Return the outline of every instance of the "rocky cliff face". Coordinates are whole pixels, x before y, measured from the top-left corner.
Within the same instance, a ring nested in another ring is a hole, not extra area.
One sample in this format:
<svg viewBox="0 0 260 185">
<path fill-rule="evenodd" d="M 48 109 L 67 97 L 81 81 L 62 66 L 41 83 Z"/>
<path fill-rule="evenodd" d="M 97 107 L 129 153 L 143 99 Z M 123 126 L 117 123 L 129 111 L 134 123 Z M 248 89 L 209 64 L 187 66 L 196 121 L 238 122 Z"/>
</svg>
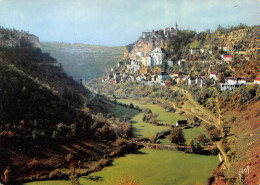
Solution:
<svg viewBox="0 0 260 185">
<path fill-rule="evenodd" d="M 163 38 L 154 37 L 150 37 L 145 39 L 141 38 L 139 39 L 132 45 L 131 49 L 129 49 L 128 53 L 128 57 L 131 59 L 136 60 L 136 53 L 138 52 L 142 52 L 144 56 L 151 53 L 155 48 L 160 47 L 163 40 Z"/>
<path fill-rule="evenodd" d="M 39 38 L 31 34 L 30 34 L 23 32 L 15 31 L 17 30 L 0 29 L 0 46 L 3 47 L 12 47 L 16 46 L 20 47 L 24 45 L 29 45 L 36 48 L 40 48 L 40 43 Z"/>
</svg>

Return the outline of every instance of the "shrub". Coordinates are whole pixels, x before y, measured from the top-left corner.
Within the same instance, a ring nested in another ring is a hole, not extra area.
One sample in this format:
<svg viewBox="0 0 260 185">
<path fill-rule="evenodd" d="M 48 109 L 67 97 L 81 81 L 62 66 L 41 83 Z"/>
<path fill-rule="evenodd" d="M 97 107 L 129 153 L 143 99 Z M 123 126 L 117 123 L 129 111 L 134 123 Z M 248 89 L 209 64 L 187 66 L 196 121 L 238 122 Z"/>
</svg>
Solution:
<svg viewBox="0 0 260 185">
<path fill-rule="evenodd" d="M 200 143 L 204 144 L 208 142 L 208 140 L 204 134 L 200 134 L 194 139 Z"/>
<path fill-rule="evenodd" d="M 65 156 L 65 161 L 69 163 L 70 162 L 73 160 L 75 159 L 73 158 L 75 158 L 73 154 L 70 153 Z"/>
<path fill-rule="evenodd" d="M 49 173 L 49 178 L 54 178 L 59 179 L 63 176 L 62 172 L 58 169 L 54 170 Z"/>
<path fill-rule="evenodd" d="M 184 144 L 185 143 L 185 139 L 182 129 L 178 128 L 172 128 L 170 132 L 169 139 L 171 143 L 174 143 L 178 145 L 180 144 Z"/>
<path fill-rule="evenodd" d="M 132 104 L 131 102 L 129 107 L 132 109 L 134 109 L 134 107 L 133 102 Z"/>
<path fill-rule="evenodd" d="M 118 138 L 115 142 L 116 145 L 118 146 L 122 146 L 127 144 L 127 140 L 123 138 Z"/>
<path fill-rule="evenodd" d="M 220 130 L 216 129 L 211 129 L 213 130 L 210 130 L 208 134 L 209 138 L 213 141 L 217 139 L 220 135 Z"/>
<path fill-rule="evenodd" d="M 214 145 L 211 146 L 210 144 L 207 148 L 208 151 L 213 155 L 217 155 L 218 153 L 218 148 Z"/>
<path fill-rule="evenodd" d="M 151 109 L 147 108 L 144 108 L 142 111 L 143 113 L 148 114 L 152 114 L 152 113 Z"/>
<path fill-rule="evenodd" d="M 127 176 L 123 178 L 123 179 L 116 183 L 116 185 L 139 185 L 134 179 L 134 178 Z"/>
</svg>

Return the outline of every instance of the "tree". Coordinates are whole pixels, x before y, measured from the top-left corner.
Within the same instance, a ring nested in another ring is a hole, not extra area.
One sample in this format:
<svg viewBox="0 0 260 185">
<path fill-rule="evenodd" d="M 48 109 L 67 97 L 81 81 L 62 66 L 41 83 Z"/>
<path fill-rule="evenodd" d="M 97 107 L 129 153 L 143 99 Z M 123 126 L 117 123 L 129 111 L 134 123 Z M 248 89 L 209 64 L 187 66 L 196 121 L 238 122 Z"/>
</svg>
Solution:
<svg viewBox="0 0 260 185">
<path fill-rule="evenodd" d="M 226 77 L 224 75 L 221 71 L 217 76 L 218 81 L 224 83 L 225 82 L 224 78 Z"/>
<path fill-rule="evenodd" d="M 131 102 L 129 107 L 132 109 L 134 108 L 133 102 L 132 104 Z"/>
<path fill-rule="evenodd" d="M 216 140 L 220 135 L 220 130 L 216 129 L 213 129 L 209 131 L 208 135 L 211 140 L 212 141 Z"/>
<path fill-rule="evenodd" d="M 187 144 L 189 146 L 193 146 L 194 144 L 194 140 L 192 139 L 190 139 Z"/>
<path fill-rule="evenodd" d="M 197 143 L 196 150 L 196 151 L 199 155 L 202 151 L 202 148 L 199 143 Z"/>
<path fill-rule="evenodd" d="M 146 121 L 147 117 L 144 113 L 142 120 L 144 123 Z"/>
<path fill-rule="evenodd" d="M 182 129 L 178 128 L 172 128 L 170 133 L 169 138 L 170 142 L 173 143 L 177 144 L 179 146 L 180 144 L 184 144 L 185 143 L 185 139 Z"/>
<path fill-rule="evenodd" d="M 208 140 L 205 135 L 201 133 L 202 134 L 200 134 L 194 139 L 200 143 L 204 144 L 204 146 L 206 142 L 207 144 Z"/>
<path fill-rule="evenodd" d="M 196 49 L 199 48 L 199 44 L 198 40 L 194 40 L 190 45 L 191 50 L 192 49 Z"/>
<path fill-rule="evenodd" d="M 195 147 L 194 148 L 194 143 L 193 139 L 190 139 L 187 144 L 189 146 L 186 150 L 185 152 L 190 153 L 194 153 Z"/>
</svg>

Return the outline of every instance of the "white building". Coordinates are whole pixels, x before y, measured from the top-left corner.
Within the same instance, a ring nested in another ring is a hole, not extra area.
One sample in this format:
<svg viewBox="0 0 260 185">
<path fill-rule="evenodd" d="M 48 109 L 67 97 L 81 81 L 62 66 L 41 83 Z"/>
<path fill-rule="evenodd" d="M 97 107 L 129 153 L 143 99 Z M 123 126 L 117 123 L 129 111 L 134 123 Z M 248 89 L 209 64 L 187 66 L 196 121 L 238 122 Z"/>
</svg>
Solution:
<svg viewBox="0 0 260 185">
<path fill-rule="evenodd" d="M 128 81 L 134 82 L 135 81 L 135 77 L 131 75 L 129 76 L 128 77 Z"/>
<path fill-rule="evenodd" d="M 178 65 L 180 66 L 182 64 L 187 60 L 184 59 L 182 59 L 178 61 Z"/>
<path fill-rule="evenodd" d="M 254 84 L 260 84 L 260 77 L 256 77 L 254 80 Z"/>
<path fill-rule="evenodd" d="M 232 61 L 232 57 L 234 56 L 231 55 L 223 55 L 221 56 L 223 60 L 223 61 L 228 62 Z"/>
<path fill-rule="evenodd" d="M 181 71 L 178 71 L 174 72 L 171 76 L 172 78 L 176 78 L 181 76 L 182 74 L 182 72 Z"/>
<path fill-rule="evenodd" d="M 131 65 L 130 69 L 129 69 L 131 73 L 134 73 L 138 71 L 139 69 L 140 71 L 140 68 L 138 64 L 136 63 L 135 63 Z"/>
<path fill-rule="evenodd" d="M 196 84 L 195 83 L 196 79 L 197 78 L 191 77 L 189 78 L 188 79 L 188 85 Z"/>
<path fill-rule="evenodd" d="M 146 67 L 153 65 L 152 64 L 152 59 L 150 55 L 144 55 L 146 56 L 142 57 L 142 64 Z"/>
<path fill-rule="evenodd" d="M 168 68 L 169 67 L 173 67 L 173 61 L 167 61 Z"/>
<path fill-rule="evenodd" d="M 221 91 L 230 90 L 232 91 L 236 89 L 234 88 L 237 88 L 241 86 L 242 85 L 244 84 L 228 84 L 224 83 L 226 84 L 218 84 L 220 88 Z"/>
<path fill-rule="evenodd" d="M 158 74 L 158 75 L 157 81 L 161 82 L 159 81 L 164 81 L 169 78 L 170 78 L 170 75 L 166 72 L 162 72 Z"/>
<path fill-rule="evenodd" d="M 218 84 L 220 88 L 221 91 L 230 90 L 232 91 L 236 89 L 234 88 L 237 88 L 243 85 L 248 85 L 245 83 L 249 82 L 249 78 L 242 78 L 230 77 L 225 79 L 225 83 L 223 84 Z"/>
<path fill-rule="evenodd" d="M 200 49 L 200 53 L 204 54 L 203 53 L 207 50 L 203 49 Z"/>
<path fill-rule="evenodd" d="M 217 76 L 218 72 L 216 71 L 210 73 L 210 78 L 215 79 L 213 80 L 217 81 Z"/>
<path fill-rule="evenodd" d="M 225 79 L 225 84 L 234 84 L 232 85 L 237 84 L 245 84 L 250 80 L 247 78 L 242 78 L 230 77 Z"/>
<path fill-rule="evenodd" d="M 152 66 L 156 66 L 161 65 L 163 61 L 166 57 L 166 53 L 165 55 L 164 50 L 163 48 L 156 48 L 156 49 L 152 51 L 151 55 L 152 61 Z"/>
<path fill-rule="evenodd" d="M 231 50 L 231 46 L 227 45 L 229 46 L 224 46 L 222 47 L 223 51 L 229 52 Z"/>
<path fill-rule="evenodd" d="M 140 61 L 142 60 L 143 54 L 142 52 L 136 52 L 136 58 L 139 62 Z"/>
<path fill-rule="evenodd" d="M 190 53 L 191 55 L 195 55 L 195 54 L 200 52 L 200 49 L 198 48 L 192 48 L 191 50 L 190 48 Z"/>
<path fill-rule="evenodd" d="M 205 77 L 203 76 L 199 77 L 196 77 L 195 82 L 195 84 L 199 85 L 201 88 L 205 85 Z"/>
<path fill-rule="evenodd" d="M 177 127 L 182 126 L 188 126 L 188 120 L 178 120 L 177 122 L 176 120 L 176 125 Z"/>
</svg>

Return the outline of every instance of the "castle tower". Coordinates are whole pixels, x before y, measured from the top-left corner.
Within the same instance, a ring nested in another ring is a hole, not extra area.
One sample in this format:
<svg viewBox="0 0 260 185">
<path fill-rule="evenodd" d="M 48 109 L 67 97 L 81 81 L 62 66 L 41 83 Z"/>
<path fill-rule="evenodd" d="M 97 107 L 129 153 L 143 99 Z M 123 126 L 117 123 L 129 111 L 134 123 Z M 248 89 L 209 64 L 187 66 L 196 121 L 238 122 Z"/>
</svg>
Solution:
<svg viewBox="0 0 260 185">
<path fill-rule="evenodd" d="M 177 21 L 176 24 L 174 27 L 175 30 L 179 29 L 178 28 Z"/>
</svg>

